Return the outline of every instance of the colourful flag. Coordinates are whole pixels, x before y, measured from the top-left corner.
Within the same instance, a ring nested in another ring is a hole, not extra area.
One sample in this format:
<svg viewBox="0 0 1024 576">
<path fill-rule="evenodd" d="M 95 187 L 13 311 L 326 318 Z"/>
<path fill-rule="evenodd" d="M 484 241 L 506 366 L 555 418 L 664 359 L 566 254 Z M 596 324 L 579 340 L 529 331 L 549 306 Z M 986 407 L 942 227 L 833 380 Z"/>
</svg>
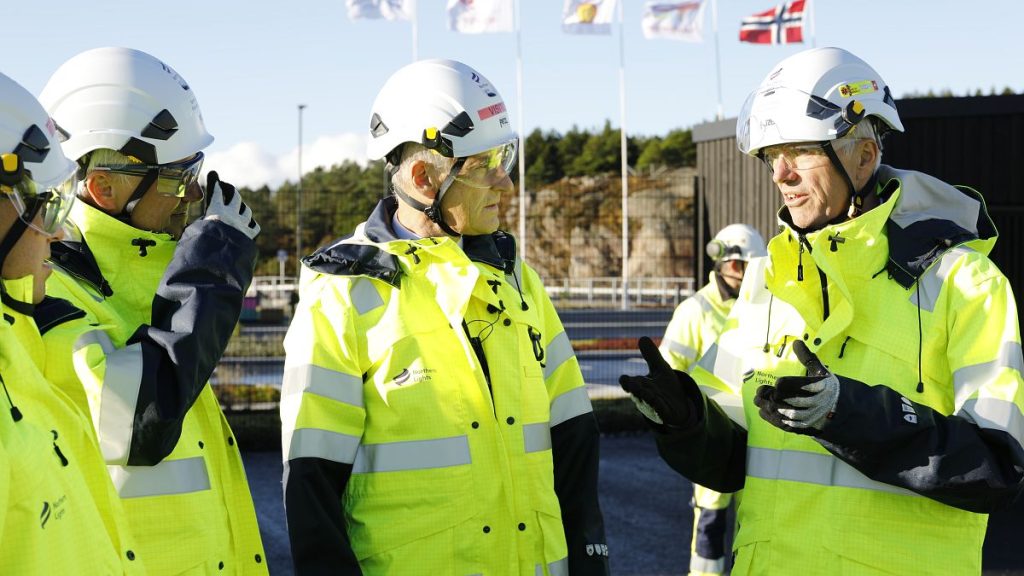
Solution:
<svg viewBox="0 0 1024 576">
<path fill-rule="evenodd" d="M 414 8 L 413 4 L 414 0 L 346 0 L 348 16 L 350 20 L 367 19 L 410 20 Z"/>
<path fill-rule="evenodd" d="M 614 20 L 617 0 L 565 0 L 563 15 L 563 32 L 581 34 L 611 34 L 611 24 Z"/>
<path fill-rule="evenodd" d="M 512 0 L 449 0 L 447 5 L 448 23 L 448 29 L 462 33 L 472 34 L 506 32 L 514 32 L 514 13 Z"/>
<path fill-rule="evenodd" d="M 679 2 L 646 2 L 641 24 L 645 39 L 661 38 L 692 42 L 701 42 L 703 38 L 703 22 L 704 4 L 703 0 L 692 0 Z"/>
<path fill-rule="evenodd" d="M 741 25 L 739 38 L 741 42 L 768 44 L 786 44 L 803 42 L 803 31 L 806 0 L 792 0 L 785 4 L 743 19 Z"/>
</svg>

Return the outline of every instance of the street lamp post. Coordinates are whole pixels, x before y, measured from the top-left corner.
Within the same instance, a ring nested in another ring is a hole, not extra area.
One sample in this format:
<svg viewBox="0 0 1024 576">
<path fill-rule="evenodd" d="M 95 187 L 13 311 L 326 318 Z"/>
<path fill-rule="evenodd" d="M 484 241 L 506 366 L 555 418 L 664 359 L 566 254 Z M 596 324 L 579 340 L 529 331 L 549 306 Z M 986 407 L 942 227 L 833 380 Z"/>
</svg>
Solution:
<svg viewBox="0 0 1024 576">
<path fill-rule="evenodd" d="M 296 195 L 296 230 L 295 234 L 296 248 L 296 269 L 295 273 L 297 278 L 300 272 L 302 251 L 301 229 L 302 213 L 302 180 L 303 174 L 302 169 L 303 125 L 302 121 L 303 111 L 306 106 L 305 104 L 298 104 L 298 183 Z"/>
</svg>

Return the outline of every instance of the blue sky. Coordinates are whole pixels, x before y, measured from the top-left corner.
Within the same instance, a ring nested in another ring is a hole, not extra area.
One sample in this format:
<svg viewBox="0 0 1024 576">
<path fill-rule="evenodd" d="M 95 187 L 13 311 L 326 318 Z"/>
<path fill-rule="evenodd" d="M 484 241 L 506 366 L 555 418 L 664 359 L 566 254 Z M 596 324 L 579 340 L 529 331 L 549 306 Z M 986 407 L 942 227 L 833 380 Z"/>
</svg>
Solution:
<svg viewBox="0 0 1024 576">
<path fill-rule="evenodd" d="M 0 69 L 37 95 L 54 69 L 79 51 L 108 44 L 146 50 L 173 66 L 194 88 L 215 143 L 208 149 L 207 167 L 216 167 L 225 179 L 245 186 L 296 178 L 297 104 L 305 104 L 303 169 L 351 158 L 361 160 L 368 114 L 376 90 L 392 72 L 413 59 L 411 23 L 347 19 L 344 1 L 297 0 L 287 3 L 258 0 L 179 0 L 175 2 L 139 2 L 40 0 L 6 5 Z M 846 47 L 872 64 L 898 95 L 948 88 L 957 93 L 1008 86 L 1024 92 L 1024 54 L 1017 41 L 1024 4 L 1018 0 L 983 0 L 969 3 L 946 0 L 819 0 L 815 5 L 816 45 Z M 619 28 L 610 36 L 574 36 L 560 31 L 562 0 L 522 0 L 523 121 L 526 129 L 598 128 L 608 119 L 619 126 Z M 643 39 L 640 28 L 643 0 L 625 1 L 626 124 L 629 134 L 660 134 L 715 118 L 716 105 L 714 52 L 709 9 L 705 44 Z M 520 108 L 516 92 L 516 43 L 514 34 L 464 35 L 446 30 L 444 0 L 419 0 L 418 56 L 461 59 L 482 71 L 503 94 L 516 123 Z M 718 15 L 724 113 L 734 117 L 746 96 L 775 62 L 807 46 L 768 46 L 740 44 L 736 38 L 742 17 L 773 7 L 773 0 L 719 0 Z"/>
</svg>

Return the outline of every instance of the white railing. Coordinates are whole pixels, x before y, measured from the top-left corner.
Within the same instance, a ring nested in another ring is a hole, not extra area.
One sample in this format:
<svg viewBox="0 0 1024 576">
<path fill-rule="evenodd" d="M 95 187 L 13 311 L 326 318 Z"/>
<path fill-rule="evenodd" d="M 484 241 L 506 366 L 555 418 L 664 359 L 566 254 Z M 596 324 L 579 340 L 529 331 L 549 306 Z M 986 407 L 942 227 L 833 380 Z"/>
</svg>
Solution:
<svg viewBox="0 0 1024 576">
<path fill-rule="evenodd" d="M 674 307 L 694 293 L 696 284 L 694 277 L 631 278 L 624 291 L 621 277 L 595 277 L 591 278 L 545 278 L 544 282 L 549 296 L 556 304 L 601 307 L 619 306 L 625 296 L 629 306 L 651 306 Z M 286 276 L 256 276 L 253 280 L 247 296 L 259 296 L 261 307 L 284 307 L 290 305 L 292 294 L 297 288 L 295 278 Z"/>
</svg>

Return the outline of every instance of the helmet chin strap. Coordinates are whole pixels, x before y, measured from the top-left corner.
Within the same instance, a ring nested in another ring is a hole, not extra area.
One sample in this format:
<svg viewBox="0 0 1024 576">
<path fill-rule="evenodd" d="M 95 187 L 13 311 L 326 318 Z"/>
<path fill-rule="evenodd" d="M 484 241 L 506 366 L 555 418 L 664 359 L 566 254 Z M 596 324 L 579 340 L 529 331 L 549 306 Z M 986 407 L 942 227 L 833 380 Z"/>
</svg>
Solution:
<svg viewBox="0 0 1024 576">
<path fill-rule="evenodd" d="M 27 208 L 22 217 L 16 218 L 10 229 L 0 244 L 0 269 L 15 246 L 28 228 L 27 222 L 33 220 L 42 208 L 43 203 L 37 196 Z M 34 313 L 34 304 L 30 302 L 23 302 L 15 299 L 9 295 L 3 282 L 0 282 L 0 301 L 7 307 L 23 315 L 30 316 Z"/>
<path fill-rule="evenodd" d="M 850 199 L 844 211 L 828 223 L 830 224 L 837 223 L 856 216 L 860 214 L 869 186 L 866 186 L 859 190 L 855 188 L 851 178 L 839 158 L 832 144 L 832 141 L 827 141 L 821 146 L 833 165 L 846 183 L 850 192 Z"/>
<path fill-rule="evenodd" d="M 159 175 L 158 170 L 150 170 L 142 178 L 134 190 L 128 201 L 124 207 L 121 213 L 117 215 L 117 218 L 125 222 L 129 222 L 131 216 L 136 206 L 156 181 Z"/>
<path fill-rule="evenodd" d="M 413 198 L 398 187 L 391 185 L 393 192 L 406 203 L 415 209 L 424 213 L 430 220 L 436 224 L 449 236 L 458 237 L 462 234 L 454 230 L 444 219 L 441 204 L 444 196 L 455 180 L 465 162 L 465 158 L 458 158 L 452 167 L 444 181 L 440 185 L 438 191 L 430 205 L 421 202 Z"/>
</svg>

